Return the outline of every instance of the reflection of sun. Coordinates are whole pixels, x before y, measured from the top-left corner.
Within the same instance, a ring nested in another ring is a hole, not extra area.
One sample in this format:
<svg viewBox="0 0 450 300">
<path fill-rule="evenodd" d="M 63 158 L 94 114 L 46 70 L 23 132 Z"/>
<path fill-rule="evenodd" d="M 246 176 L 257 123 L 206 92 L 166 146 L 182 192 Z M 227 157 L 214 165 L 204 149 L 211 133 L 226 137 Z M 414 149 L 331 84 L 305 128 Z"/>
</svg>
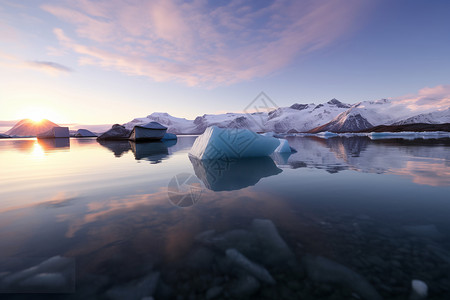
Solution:
<svg viewBox="0 0 450 300">
<path fill-rule="evenodd" d="M 44 157 L 44 151 L 41 145 L 36 141 L 34 145 L 33 144 L 32 156 L 35 158 L 40 158 Z"/>
</svg>

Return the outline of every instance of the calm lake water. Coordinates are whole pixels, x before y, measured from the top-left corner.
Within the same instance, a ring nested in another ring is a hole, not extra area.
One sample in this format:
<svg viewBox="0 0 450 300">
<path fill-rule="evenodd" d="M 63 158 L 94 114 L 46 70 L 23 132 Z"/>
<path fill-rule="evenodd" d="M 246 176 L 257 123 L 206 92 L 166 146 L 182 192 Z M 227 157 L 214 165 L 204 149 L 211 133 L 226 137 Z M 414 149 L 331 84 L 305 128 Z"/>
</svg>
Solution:
<svg viewBox="0 0 450 300">
<path fill-rule="evenodd" d="M 137 144 L 126 142 L 97 142 L 94 138 L 39 141 L 32 139 L 0 139 L 0 299 L 152 299 L 247 299 L 408 299 L 412 292 L 412 280 L 422 280 L 428 286 L 428 299 L 448 299 L 450 291 L 450 139 L 372 140 L 367 137 L 342 138 L 290 137 L 289 142 L 298 152 L 291 155 L 242 160 L 202 162 L 189 158 L 188 152 L 196 137 L 182 135 L 177 142 Z"/>
</svg>

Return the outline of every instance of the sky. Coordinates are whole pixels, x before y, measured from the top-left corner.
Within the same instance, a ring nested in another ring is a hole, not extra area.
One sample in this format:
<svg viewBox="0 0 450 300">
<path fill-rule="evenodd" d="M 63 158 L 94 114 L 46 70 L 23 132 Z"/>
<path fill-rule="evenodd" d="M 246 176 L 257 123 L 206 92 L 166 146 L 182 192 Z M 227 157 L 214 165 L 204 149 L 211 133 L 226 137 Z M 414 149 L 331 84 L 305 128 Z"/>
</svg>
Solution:
<svg viewBox="0 0 450 300">
<path fill-rule="evenodd" d="M 450 1 L 383 0 L 375 1 L 348 0 L 312 1 L 280 0 L 274 1 L 212 0 L 160 0 L 150 1 L 132 0 L 24 1 L 0 0 L 0 121 L 46 117 L 55 123 L 100 124 L 125 123 L 137 117 L 143 117 L 155 112 L 167 112 L 172 115 L 191 119 L 206 113 L 241 112 L 263 90 L 277 106 L 289 106 L 294 103 L 322 103 L 335 98 L 347 103 L 386 98 L 401 99 L 422 99 L 432 106 L 434 100 L 450 99 Z"/>
</svg>

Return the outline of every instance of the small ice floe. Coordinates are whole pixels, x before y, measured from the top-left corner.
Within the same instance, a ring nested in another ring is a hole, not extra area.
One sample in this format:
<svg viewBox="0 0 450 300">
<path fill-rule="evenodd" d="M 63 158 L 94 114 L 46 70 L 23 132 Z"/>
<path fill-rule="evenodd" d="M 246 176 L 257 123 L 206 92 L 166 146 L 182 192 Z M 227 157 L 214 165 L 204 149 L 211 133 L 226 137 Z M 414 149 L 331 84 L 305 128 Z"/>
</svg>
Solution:
<svg viewBox="0 0 450 300">
<path fill-rule="evenodd" d="M 17 293 L 31 292 L 36 293 L 69 293 L 74 291 L 75 285 L 74 279 L 75 273 L 74 259 L 58 256 L 54 256 L 38 264 L 34 264 L 35 260 L 29 267 L 19 271 L 9 272 L 2 277 L 0 277 L 0 292 Z M 27 260 L 22 259 L 20 264 Z"/>
<path fill-rule="evenodd" d="M 78 129 L 74 136 L 77 137 L 96 137 L 98 136 L 94 133 L 86 129 Z"/>
<path fill-rule="evenodd" d="M 416 280 L 412 280 L 411 284 L 412 290 L 411 288 L 411 293 L 409 299 L 410 300 L 419 300 L 426 299 L 428 294 L 428 287 L 426 283 L 420 280 L 414 279 Z"/>
<path fill-rule="evenodd" d="M 291 153 L 292 151 L 290 146 L 287 140 L 285 139 L 277 139 L 280 141 L 280 145 L 274 150 L 274 153 Z"/>
<path fill-rule="evenodd" d="M 139 280 L 131 282 L 127 284 L 114 287 L 110 289 L 106 292 L 106 297 L 113 300 L 132 299 L 142 299 L 147 298 L 151 299 L 156 289 L 159 280 L 160 274 L 159 272 L 154 272 L 149 275 Z"/>
<path fill-rule="evenodd" d="M 212 126 L 207 128 L 203 134 L 196 139 L 189 153 L 191 155 L 201 160 L 227 158 L 228 159 L 234 158 L 257 157 L 267 156 L 273 153 L 280 143 L 278 139 L 273 137 L 260 135 L 248 129 L 236 129 L 220 128 L 216 126 Z"/>
<path fill-rule="evenodd" d="M 325 131 L 323 132 L 318 133 L 315 135 L 325 138 L 335 137 L 339 135 L 338 134 L 333 132 Z"/>
<path fill-rule="evenodd" d="M 243 269 L 256 278 L 265 283 L 270 284 L 276 284 L 275 279 L 271 275 L 268 270 L 261 266 L 251 261 L 241 253 L 235 249 L 231 248 L 231 249 L 226 250 L 226 255 L 230 260 L 234 264 L 238 266 Z"/>
<path fill-rule="evenodd" d="M 370 283 L 363 277 L 354 271 L 343 265 L 320 256 L 304 255 L 303 262 L 306 268 L 309 278 L 314 281 L 324 283 L 337 284 L 345 287 L 351 290 L 366 300 L 380 300 L 382 299 L 380 295 Z"/>
<path fill-rule="evenodd" d="M 136 142 L 143 141 L 152 141 L 156 140 L 157 141 L 161 140 L 164 136 L 168 128 L 162 125 L 157 122 L 148 122 L 150 123 L 134 126 L 134 127 L 131 132 L 129 139 Z"/>
<path fill-rule="evenodd" d="M 372 132 L 367 135 L 372 139 L 388 139 L 395 138 L 410 139 L 410 140 L 419 138 L 424 139 L 442 138 L 449 137 L 450 133 L 449 132 L 439 131 L 426 131 L 422 132 L 408 131 L 404 131 L 400 132 Z"/>
<path fill-rule="evenodd" d="M 267 219 L 255 219 L 252 221 L 251 228 L 252 230 L 259 239 L 262 245 L 261 250 L 265 263 L 271 266 L 277 266 L 286 264 L 291 264 L 295 260 L 295 256 L 287 244 L 279 234 L 277 229 L 272 221 Z"/>
<path fill-rule="evenodd" d="M 236 298 L 243 298 L 248 297 L 254 294 L 259 290 L 261 285 L 257 279 L 250 275 L 244 275 L 242 276 L 241 276 L 235 280 L 229 285 L 227 289 L 231 295 L 232 296 Z"/>
</svg>

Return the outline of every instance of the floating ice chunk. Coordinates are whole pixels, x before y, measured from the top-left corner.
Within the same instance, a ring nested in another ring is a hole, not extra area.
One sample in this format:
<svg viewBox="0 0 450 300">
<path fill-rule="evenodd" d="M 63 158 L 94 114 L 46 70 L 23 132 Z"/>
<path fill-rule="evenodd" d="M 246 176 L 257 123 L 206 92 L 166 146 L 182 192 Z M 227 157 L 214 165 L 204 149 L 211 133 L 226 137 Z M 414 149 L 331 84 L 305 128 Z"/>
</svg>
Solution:
<svg viewBox="0 0 450 300">
<path fill-rule="evenodd" d="M 427 297 L 428 293 L 428 287 L 426 283 L 420 280 L 412 280 L 411 284 L 412 288 L 410 299 L 413 300 L 424 299 Z"/>
<path fill-rule="evenodd" d="M 123 126 L 118 124 L 114 124 L 111 129 L 107 131 L 98 137 L 97 140 L 128 140 L 131 133 L 131 131 L 127 129 Z"/>
<path fill-rule="evenodd" d="M 252 276 L 248 275 L 244 275 L 233 281 L 227 289 L 232 296 L 240 299 L 248 297 L 256 293 L 260 288 L 260 284 L 257 279 Z"/>
<path fill-rule="evenodd" d="M 96 137 L 98 136 L 94 133 L 86 129 L 78 129 L 74 136 L 77 137 Z"/>
<path fill-rule="evenodd" d="M 275 279 L 271 275 L 268 270 L 261 266 L 251 261 L 241 253 L 235 249 L 231 248 L 231 249 L 226 250 L 226 256 L 235 264 L 245 270 L 250 274 L 263 282 L 270 284 L 276 284 Z"/>
<path fill-rule="evenodd" d="M 40 273 L 21 282 L 20 285 L 22 287 L 33 288 L 42 291 L 49 291 L 57 289 L 64 289 L 67 285 L 65 277 L 59 273 Z"/>
<path fill-rule="evenodd" d="M 265 133 L 261 133 L 260 135 L 268 137 L 274 137 L 275 133 L 273 132 L 267 132 Z"/>
<path fill-rule="evenodd" d="M 268 156 L 279 146 L 280 142 L 277 138 L 263 136 L 247 129 L 227 129 L 214 126 L 207 128 L 204 133 L 197 138 L 189 153 L 195 157 L 202 160 L 211 159 L 254 157 Z"/>
<path fill-rule="evenodd" d="M 272 221 L 267 219 L 254 219 L 251 226 L 252 230 L 259 238 L 263 246 L 261 252 L 265 258 L 265 264 L 272 265 L 276 266 L 282 264 L 287 263 L 294 260 L 295 256 L 289 247 L 283 239 L 279 234 L 277 229 Z"/>
<path fill-rule="evenodd" d="M 152 297 L 156 289 L 159 280 L 160 274 L 159 272 L 155 272 L 139 280 L 131 282 L 125 285 L 116 286 L 110 289 L 106 293 L 106 297 L 113 300 L 132 299 L 141 299 L 147 297 Z"/>
<path fill-rule="evenodd" d="M 277 139 L 280 141 L 280 145 L 273 151 L 276 153 L 292 153 L 291 148 L 287 140 L 285 139 Z"/>
<path fill-rule="evenodd" d="M 318 136 L 321 136 L 325 138 L 338 136 L 338 134 L 333 132 L 325 131 L 323 132 L 317 133 Z"/>
<path fill-rule="evenodd" d="M 382 299 L 380 295 L 370 283 L 363 277 L 354 271 L 345 266 L 320 256 L 305 255 L 303 262 L 306 268 L 309 277 L 314 281 L 335 284 L 339 284 L 352 290 L 366 300 L 380 300 Z"/>
</svg>

